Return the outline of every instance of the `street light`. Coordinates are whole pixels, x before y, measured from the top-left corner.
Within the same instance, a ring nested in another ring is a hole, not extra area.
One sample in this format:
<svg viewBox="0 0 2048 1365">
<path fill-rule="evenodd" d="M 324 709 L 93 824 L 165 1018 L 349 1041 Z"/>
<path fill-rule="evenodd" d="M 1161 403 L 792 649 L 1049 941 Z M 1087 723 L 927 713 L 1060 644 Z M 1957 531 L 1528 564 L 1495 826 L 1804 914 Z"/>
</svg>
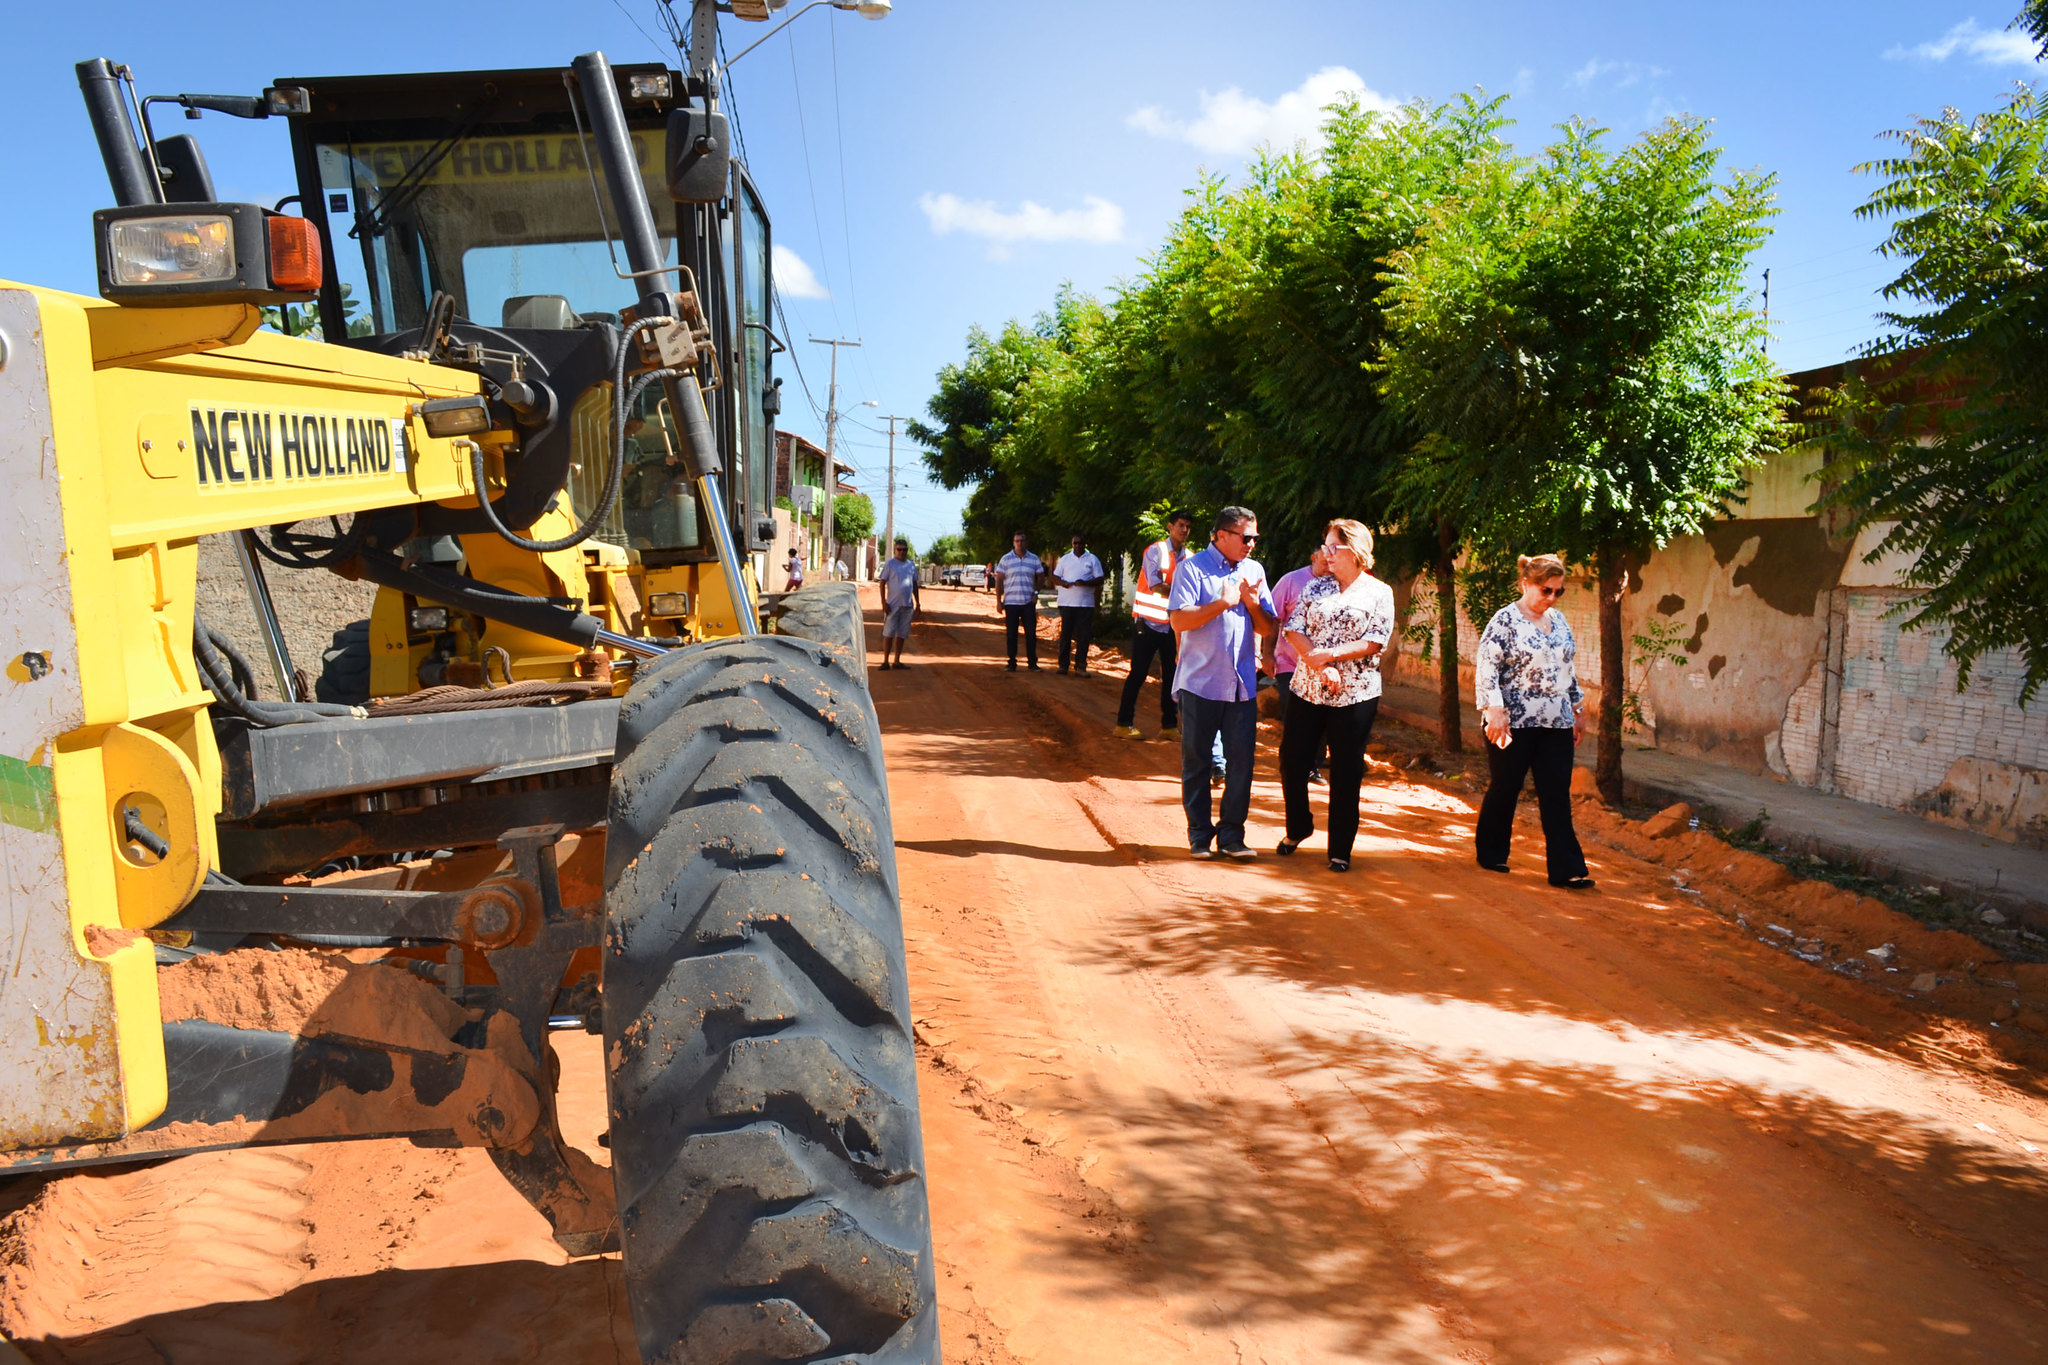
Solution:
<svg viewBox="0 0 2048 1365">
<path fill-rule="evenodd" d="M 781 31 L 805 13 L 822 5 L 828 5 L 836 9 L 855 12 L 870 20 L 879 20 L 888 16 L 893 8 L 892 0 L 812 0 L 724 63 L 727 69 Z"/>
</svg>

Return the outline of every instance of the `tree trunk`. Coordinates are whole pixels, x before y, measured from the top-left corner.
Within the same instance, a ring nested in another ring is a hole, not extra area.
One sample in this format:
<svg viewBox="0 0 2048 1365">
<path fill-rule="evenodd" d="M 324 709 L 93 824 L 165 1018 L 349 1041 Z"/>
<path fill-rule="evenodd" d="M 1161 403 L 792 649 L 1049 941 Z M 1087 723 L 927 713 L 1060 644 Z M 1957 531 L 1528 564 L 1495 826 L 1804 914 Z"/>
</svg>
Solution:
<svg viewBox="0 0 2048 1365">
<path fill-rule="evenodd" d="M 1622 607 L 1629 580 L 1622 547 L 1609 542 L 1597 551 L 1601 704 L 1598 725 L 1595 777 L 1600 796 L 1611 807 L 1619 808 L 1623 798 L 1622 741 L 1627 662 L 1624 641 Z"/>
<path fill-rule="evenodd" d="M 1438 552 L 1433 566 L 1439 617 L 1439 709 L 1440 743 L 1445 754 L 1462 753 L 1461 703 L 1459 692 L 1457 615 L 1454 554 L 1455 534 L 1448 526 L 1440 528 Z"/>
</svg>

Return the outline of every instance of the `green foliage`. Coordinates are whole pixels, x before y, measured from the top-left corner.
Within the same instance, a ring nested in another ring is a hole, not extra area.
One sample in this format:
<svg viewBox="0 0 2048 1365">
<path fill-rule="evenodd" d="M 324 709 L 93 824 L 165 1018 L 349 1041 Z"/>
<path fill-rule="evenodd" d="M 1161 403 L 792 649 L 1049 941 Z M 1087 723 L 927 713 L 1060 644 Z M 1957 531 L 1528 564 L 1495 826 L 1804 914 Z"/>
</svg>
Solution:
<svg viewBox="0 0 2048 1365">
<path fill-rule="evenodd" d="M 874 534 L 877 520 L 874 504 L 867 495 L 858 493 L 841 493 L 836 496 L 833 509 L 834 514 L 833 537 L 842 545 L 856 544 L 866 540 Z"/>
<path fill-rule="evenodd" d="M 1941 628 L 1965 686 L 1977 661 L 1990 650 L 2016 649 L 2024 663 L 2023 699 L 2030 702 L 2048 678 L 2048 283 L 2048 113 L 2032 90 L 2021 86 L 2002 109 L 1967 119 L 1953 109 L 1889 134 L 1902 151 L 1859 168 L 1885 180 L 1858 215 L 1896 219 L 1881 252 L 1905 265 L 1884 291 L 1886 299 L 1921 311 L 1884 313 L 1890 331 L 1865 352 L 1871 361 L 1825 398 L 1825 424 L 1809 429 L 1831 448 L 1824 501 L 1848 510 L 1857 528 L 1895 522 L 1870 556 L 1914 557 L 1902 580 L 1925 591 L 1900 605 L 1907 628 Z"/>
<path fill-rule="evenodd" d="M 1667 663 L 1675 667 L 1685 667 L 1688 657 L 1677 647 L 1687 636 L 1683 626 L 1666 618 L 1652 617 L 1642 623 L 1641 629 L 1631 636 L 1632 652 L 1622 715 L 1624 728 L 1633 733 L 1649 728 L 1642 701 L 1651 673 L 1657 665 Z"/>
<path fill-rule="evenodd" d="M 1099 545 L 1131 550 L 1163 533 L 1158 515 L 1176 505 L 1205 510 L 1240 502 L 1260 514 L 1263 558 L 1275 572 L 1305 561 L 1326 520 L 1340 514 L 1387 526 L 1387 481 L 1417 433 L 1390 410 L 1371 369 L 1384 334 L 1382 262 L 1391 251 L 1414 242 L 1437 201 L 1459 183 L 1469 162 L 1505 156 L 1501 102 L 1467 98 L 1384 113 L 1346 104 L 1331 108 L 1321 155 L 1264 156 L 1236 186 L 1210 178 L 1190 192 L 1185 210 L 1139 276 L 1102 302 L 1062 290 L 1050 312 L 992 335 L 979 327 L 969 334 L 966 359 L 941 371 L 926 422 L 912 425 L 934 477 L 947 487 L 975 487 L 965 521 L 968 541 L 983 553 L 998 552 L 1015 528 L 1052 542 L 1077 529 Z"/>
<path fill-rule="evenodd" d="M 1415 246 L 1389 256 L 1388 333 L 1378 368 L 1388 399 L 1426 434 L 1395 478 L 1396 503 L 1408 520 L 1458 528 L 1488 580 L 1531 542 L 1598 565 L 1601 580 L 1602 692 L 1597 776 L 1604 796 L 1621 799 L 1620 744 L 1626 688 L 1620 619 L 1622 587 L 1631 560 L 1703 525 L 1741 492 L 1748 471 L 1785 438 L 1784 386 L 1764 352 L 1765 330 L 1744 289 L 1748 258 L 1766 237 L 1775 178 L 1738 169 L 1723 175 L 1704 120 L 1672 119 L 1618 151 L 1607 148 L 1604 130 L 1574 122 L 1531 163 L 1495 158 L 1470 165 L 1457 193 L 1440 201 Z"/>
<path fill-rule="evenodd" d="M 2024 30 L 2042 50 L 2042 54 L 2048 54 L 2048 0 L 2027 0 L 2012 26 Z M 2037 55 L 2037 62 L 2042 57 Z"/>
<path fill-rule="evenodd" d="M 261 306 L 260 311 L 264 325 L 285 335 L 320 340 L 324 338 L 318 302 L 309 302 L 303 305 L 293 304 Z M 349 337 L 369 336 L 375 325 L 370 318 L 358 316 L 351 285 L 344 283 L 341 287 L 343 312 Z"/>
<path fill-rule="evenodd" d="M 1521 591 L 1518 556 L 1528 550 L 1482 536 L 1467 539 L 1465 559 L 1456 572 L 1457 592 L 1466 616 L 1480 632 L 1499 609 L 1518 599 Z"/>
<path fill-rule="evenodd" d="M 1426 597 L 1419 591 L 1410 597 L 1407 619 L 1400 631 L 1400 637 L 1404 644 L 1413 650 L 1417 658 L 1426 665 L 1433 659 L 1440 622 L 1439 606 L 1433 593 Z"/>
<path fill-rule="evenodd" d="M 928 549 L 926 557 L 929 562 L 940 564 L 962 564 L 968 562 L 968 551 L 965 538 L 958 534 L 936 536 Z"/>
<path fill-rule="evenodd" d="M 1782 386 L 1764 353 L 1764 326 L 1748 305 L 1744 283 L 1748 258 L 1766 236 L 1774 178 L 1738 170 L 1721 179 L 1704 120 L 1673 119 L 1617 153 L 1604 146 L 1604 131 L 1573 123 L 1533 165 L 1483 165 L 1435 215 L 1418 246 L 1391 257 L 1391 329 L 1382 370 L 1388 396 L 1430 434 L 1402 482 L 1416 511 L 1451 505 L 1495 543 L 1538 537 L 1581 558 L 1617 549 L 1641 552 L 1695 530 L 1741 490 L 1744 474 L 1781 439 Z"/>
</svg>

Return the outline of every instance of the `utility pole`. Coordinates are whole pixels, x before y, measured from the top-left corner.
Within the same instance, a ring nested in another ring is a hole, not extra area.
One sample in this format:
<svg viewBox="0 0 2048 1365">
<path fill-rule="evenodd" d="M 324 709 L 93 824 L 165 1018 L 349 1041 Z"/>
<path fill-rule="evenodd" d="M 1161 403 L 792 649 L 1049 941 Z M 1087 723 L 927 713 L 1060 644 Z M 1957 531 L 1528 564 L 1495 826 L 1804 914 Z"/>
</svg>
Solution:
<svg viewBox="0 0 2048 1365">
<path fill-rule="evenodd" d="M 840 415 L 837 406 L 837 366 L 839 350 L 843 347 L 861 347 L 861 342 L 842 339 L 824 339 L 811 337 L 811 343 L 832 346 L 832 356 L 826 418 L 827 445 L 824 478 L 824 503 L 822 533 L 827 555 L 836 563 L 837 555 L 835 540 L 834 509 L 836 498 L 836 427 Z"/>
<path fill-rule="evenodd" d="M 1770 305 L 1770 269 L 1766 268 L 1763 272 L 1762 279 L 1762 323 L 1765 330 L 1763 345 L 1766 354 L 1768 347 L 1768 332 Z"/>
<path fill-rule="evenodd" d="M 885 555 L 892 554 L 894 545 L 893 518 L 896 495 L 894 449 L 895 423 L 910 419 L 893 415 L 883 418 L 889 423 L 888 442 L 888 464 L 887 507 L 883 551 Z"/>
</svg>

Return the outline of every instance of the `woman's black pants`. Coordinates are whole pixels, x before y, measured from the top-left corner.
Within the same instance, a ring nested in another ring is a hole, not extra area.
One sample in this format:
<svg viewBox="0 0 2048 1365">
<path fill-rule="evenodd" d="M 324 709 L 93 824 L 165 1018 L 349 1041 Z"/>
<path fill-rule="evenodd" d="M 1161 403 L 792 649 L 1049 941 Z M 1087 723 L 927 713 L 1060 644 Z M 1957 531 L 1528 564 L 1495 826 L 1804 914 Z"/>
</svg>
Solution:
<svg viewBox="0 0 2048 1365">
<path fill-rule="evenodd" d="M 1308 775 L 1328 746 L 1328 857 L 1349 861 L 1357 831 L 1365 752 L 1379 704 L 1378 697 L 1346 706 L 1322 706 L 1292 695 L 1287 699 L 1280 755 L 1288 840 L 1299 842 L 1315 831 L 1308 791 Z"/>
<path fill-rule="evenodd" d="M 1510 730 L 1511 742 L 1504 750 L 1487 741 L 1490 781 L 1480 809 L 1476 834 L 1477 859 L 1481 865 L 1496 866 L 1507 864 L 1515 809 L 1526 779 L 1533 773 L 1545 839 L 1548 879 L 1553 884 L 1562 884 L 1589 872 L 1572 824 L 1570 789 L 1575 745 L 1570 728 L 1517 728 Z"/>
</svg>

